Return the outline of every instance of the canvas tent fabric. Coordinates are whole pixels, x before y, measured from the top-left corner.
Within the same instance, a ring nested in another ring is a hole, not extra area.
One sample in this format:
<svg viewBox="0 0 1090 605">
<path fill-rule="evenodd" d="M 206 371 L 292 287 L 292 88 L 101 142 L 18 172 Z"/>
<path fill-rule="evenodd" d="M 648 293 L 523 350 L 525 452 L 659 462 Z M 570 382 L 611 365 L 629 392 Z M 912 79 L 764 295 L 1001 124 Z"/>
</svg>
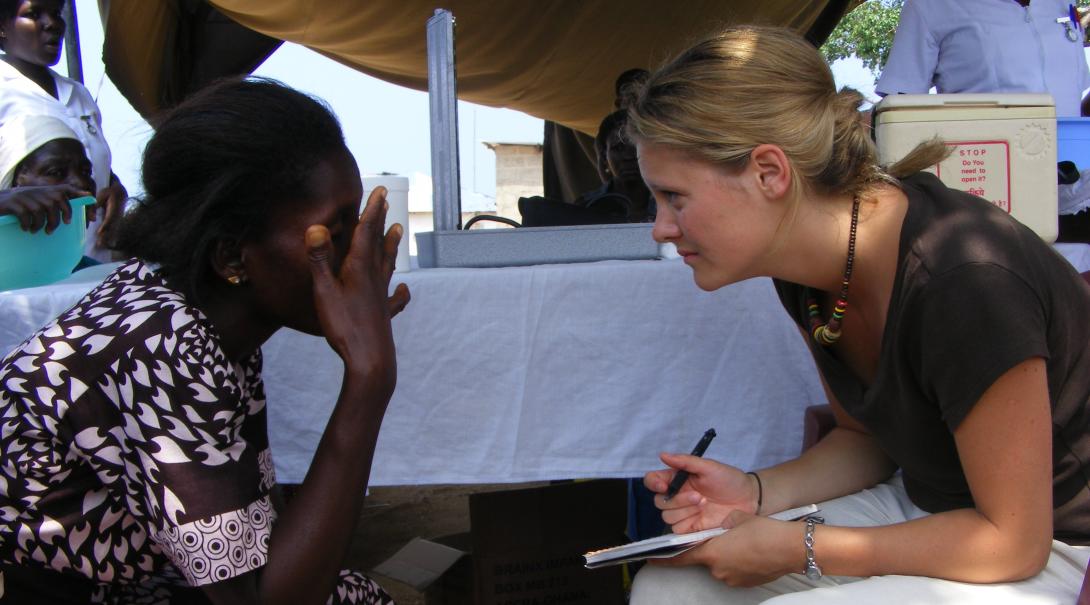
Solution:
<svg viewBox="0 0 1090 605">
<path fill-rule="evenodd" d="M 790 26 L 820 44 L 844 14 L 862 0 L 688 0 L 682 4 L 657 0 L 451 0 L 442 3 L 420 0 L 338 0 L 334 2 L 288 0 L 98 0 L 105 30 L 104 60 L 110 77 L 140 113 L 150 118 L 216 76 L 248 72 L 258 65 L 284 40 L 301 44 L 363 73 L 417 90 L 427 90 L 426 23 L 438 7 L 452 11 L 456 22 L 456 54 L 459 98 L 483 105 L 510 108 L 593 135 L 601 118 L 612 109 L 614 79 L 620 72 L 633 67 L 652 68 L 706 34 L 729 24 L 754 23 Z"/>
</svg>

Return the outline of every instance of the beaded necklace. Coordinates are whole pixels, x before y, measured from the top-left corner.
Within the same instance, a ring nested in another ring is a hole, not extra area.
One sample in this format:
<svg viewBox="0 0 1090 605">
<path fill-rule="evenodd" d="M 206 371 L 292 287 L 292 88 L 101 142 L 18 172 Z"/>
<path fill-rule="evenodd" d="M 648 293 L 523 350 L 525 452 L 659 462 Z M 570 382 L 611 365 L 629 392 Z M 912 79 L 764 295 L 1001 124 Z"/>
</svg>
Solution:
<svg viewBox="0 0 1090 605">
<path fill-rule="evenodd" d="M 830 318 L 827 322 L 822 321 L 820 307 L 812 291 L 807 289 L 808 297 L 807 304 L 810 322 L 810 331 L 813 338 L 817 343 L 823 346 L 829 346 L 835 343 L 841 335 L 841 323 L 848 305 L 847 301 L 849 285 L 853 266 L 860 201 L 857 194 L 853 199 L 847 258 L 841 291 Z"/>
</svg>

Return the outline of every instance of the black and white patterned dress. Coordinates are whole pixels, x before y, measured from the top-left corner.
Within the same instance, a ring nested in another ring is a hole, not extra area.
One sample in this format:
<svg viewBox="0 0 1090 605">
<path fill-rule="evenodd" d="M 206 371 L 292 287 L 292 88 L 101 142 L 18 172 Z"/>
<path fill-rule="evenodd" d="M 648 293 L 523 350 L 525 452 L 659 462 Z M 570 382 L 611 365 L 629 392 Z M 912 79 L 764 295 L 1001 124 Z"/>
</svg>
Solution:
<svg viewBox="0 0 1090 605">
<path fill-rule="evenodd" d="M 205 585 L 261 568 L 267 560 L 269 539 L 276 514 L 269 499 L 275 476 L 267 439 L 260 351 L 239 364 L 226 359 L 210 321 L 143 262 L 127 262 L 71 309 L 16 348 L 0 364 L 0 565 L 25 569 L 45 569 L 91 580 L 93 603 L 168 603 L 175 587 Z M 344 571 L 330 603 L 386 603 L 390 598 L 367 577 Z"/>
</svg>

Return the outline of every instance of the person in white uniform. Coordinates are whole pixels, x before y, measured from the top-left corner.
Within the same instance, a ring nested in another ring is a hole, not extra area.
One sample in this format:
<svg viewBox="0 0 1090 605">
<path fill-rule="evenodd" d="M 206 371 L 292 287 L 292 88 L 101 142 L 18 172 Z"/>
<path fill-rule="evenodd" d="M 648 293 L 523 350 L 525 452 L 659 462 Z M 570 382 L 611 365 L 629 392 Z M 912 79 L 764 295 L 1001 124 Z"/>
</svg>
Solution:
<svg viewBox="0 0 1090 605">
<path fill-rule="evenodd" d="M 0 126 L 15 117 L 28 114 L 46 114 L 62 119 L 76 134 L 84 145 L 92 163 L 99 220 L 92 222 L 90 228 L 97 237 L 89 237 L 85 254 L 101 261 L 112 260 L 107 249 L 110 229 L 124 205 L 127 195 L 126 189 L 111 169 L 111 154 L 102 130 L 101 113 L 90 92 L 79 82 L 56 73 L 50 67 L 59 61 L 66 24 L 61 15 L 65 0 L 0 0 L 0 50 L 5 51 L 0 57 Z"/>
<path fill-rule="evenodd" d="M 889 59 L 876 86 L 879 95 L 927 93 L 933 86 L 940 93 L 1047 93 L 1053 96 L 1058 117 L 1080 116 L 1083 94 L 1090 86 L 1090 76 L 1083 48 L 1084 33 L 1070 19 L 1072 5 L 1062 0 L 905 0 Z"/>
<path fill-rule="evenodd" d="M 44 115 L 27 115 L 8 121 L 0 130 L 0 215 L 15 215 L 24 231 L 52 233 L 62 222 L 68 223 L 74 218 L 69 199 L 89 195 L 93 186 L 90 163 L 83 146 L 73 131 L 61 119 Z"/>
</svg>

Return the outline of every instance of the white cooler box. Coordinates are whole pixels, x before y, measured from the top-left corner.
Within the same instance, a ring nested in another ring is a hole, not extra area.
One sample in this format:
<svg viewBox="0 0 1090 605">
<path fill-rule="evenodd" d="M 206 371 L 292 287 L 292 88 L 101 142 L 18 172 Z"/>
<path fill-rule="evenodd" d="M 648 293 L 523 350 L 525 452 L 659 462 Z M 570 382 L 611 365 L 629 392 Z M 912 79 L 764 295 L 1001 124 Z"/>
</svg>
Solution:
<svg viewBox="0 0 1090 605">
<path fill-rule="evenodd" d="M 1055 241 L 1058 228 L 1057 215 L 1056 118 L 1052 97 L 1044 94 L 928 94 L 924 95 L 894 95 L 884 98 L 876 107 L 875 125 L 879 162 L 884 165 L 891 164 L 903 157 L 919 143 L 937 136 L 953 149 L 947 159 L 930 169 L 948 186 L 975 194 L 1004 209 L 1047 241 Z"/>
</svg>

